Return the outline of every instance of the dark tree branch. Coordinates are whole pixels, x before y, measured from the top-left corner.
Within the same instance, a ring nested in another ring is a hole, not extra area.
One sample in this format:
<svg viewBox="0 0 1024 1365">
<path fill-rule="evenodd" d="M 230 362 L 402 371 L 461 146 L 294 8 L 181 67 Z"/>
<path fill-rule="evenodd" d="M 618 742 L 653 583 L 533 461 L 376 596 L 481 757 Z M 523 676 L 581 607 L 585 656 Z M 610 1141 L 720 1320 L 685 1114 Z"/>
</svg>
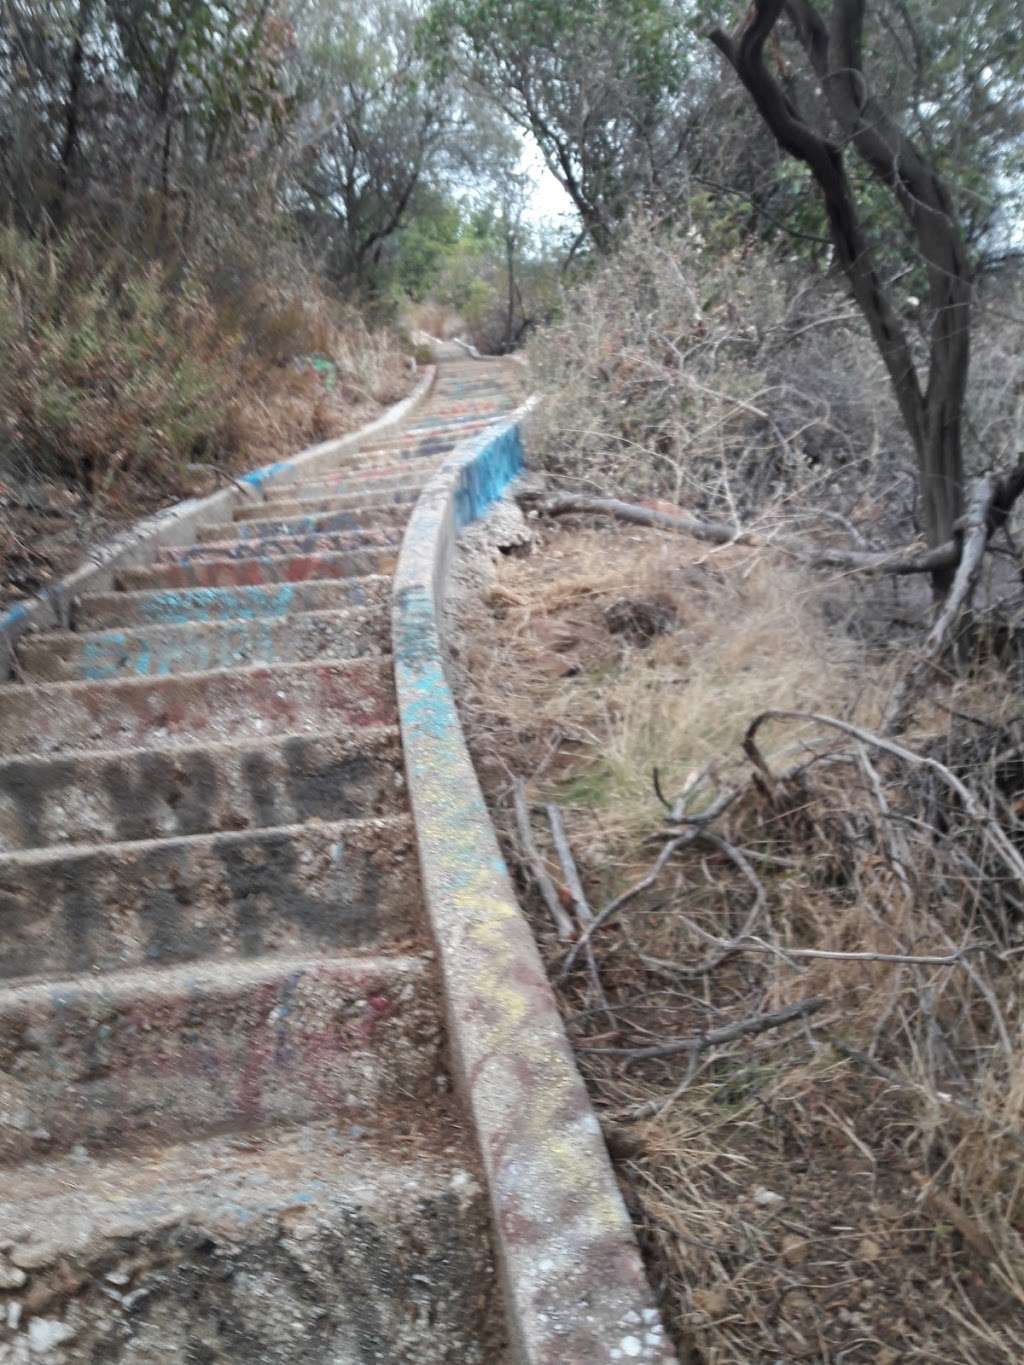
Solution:
<svg viewBox="0 0 1024 1365">
<path fill-rule="evenodd" d="M 862 68 L 861 42 L 866 0 L 835 0 L 827 22 L 809 0 L 753 0 L 736 36 L 716 30 L 709 37 L 730 62 L 783 151 L 808 166 L 823 196 L 833 246 L 890 377 L 902 417 L 917 456 L 926 532 L 932 550 L 954 539 L 962 505 L 962 411 L 969 362 L 970 276 L 963 240 L 950 197 L 940 177 L 870 94 Z M 928 270 L 932 326 L 927 387 L 922 388 L 906 333 L 875 263 L 844 165 L 843 147 L 808 122 L 764 62 L 764 46 L 784 11 L 788 14 L 843 136 L 897 199 L 911 227 Z M 952 583 L 951 566 L 945 564 L 932 575 L 937 593 L 945 593 Z"/>
</svg>

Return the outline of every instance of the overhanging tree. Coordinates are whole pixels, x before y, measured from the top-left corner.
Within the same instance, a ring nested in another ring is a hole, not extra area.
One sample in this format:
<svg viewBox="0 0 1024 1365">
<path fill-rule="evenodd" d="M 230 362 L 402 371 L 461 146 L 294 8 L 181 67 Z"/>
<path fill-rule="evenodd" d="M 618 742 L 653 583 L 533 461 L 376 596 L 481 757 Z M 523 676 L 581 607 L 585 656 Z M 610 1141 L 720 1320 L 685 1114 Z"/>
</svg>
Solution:
<svg viewBox="0 0 1024 1365">
<path fill-rule="evenodd" d="M 834 251 L 886 367 L 917 459 L 925 531 L 930 548 L 955 539 L 963 507 L 964 479 L 962 421 L 970 351 L 971 270 L 953 198 L 934 164 L 894 121 L 873 95 L 864 71 L 862 53 L 866 0 L 836 0 L 824 16 L 807 0 L 753 0 L 735 35 L 716 29 L 710 37 L 732 65 L 782 150 L 808 166 L 823 196 Z M 845 160 L 847 147 L 855 150 L 878 182 L 892 192 L 926 271 L 930 328 L 926 366 L 920 374 L 906 327 L 876 261 L 876 248 L 863 223 Z M 788 17 L 818 89 L 803 92 L 790 73 L 773 73 L 765 59 L 765 47 L 783 13 Z M 933 572 L 937 594 L 948 591 L 955 569 L 945 564 Z"/>
</svg>

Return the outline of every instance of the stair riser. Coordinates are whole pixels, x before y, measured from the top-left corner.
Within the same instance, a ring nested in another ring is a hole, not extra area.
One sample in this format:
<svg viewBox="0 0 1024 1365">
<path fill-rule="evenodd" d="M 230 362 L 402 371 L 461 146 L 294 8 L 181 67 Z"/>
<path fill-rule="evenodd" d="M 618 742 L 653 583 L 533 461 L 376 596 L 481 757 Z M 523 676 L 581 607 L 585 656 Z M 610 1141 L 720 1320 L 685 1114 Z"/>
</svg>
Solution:
<svg viewBox="0 0 1024 1365">
<path fill-rule="evenodd" d="M 245 522 L 273 517 L 279 518 L 387 507 L 408 509 L 416 500 L 422 481 L 407 480 L 405 485 L 392 489 L 375 488 L 365 493 L 329 494 L 270 498 L 257 506 L 244 508 L 236 513 L 235 522 Z"/>
<path fill-rule="evenodd" d="M 251 535 L 245 538 L 202 542 L 188 547 L 159 551 L 156 558 L 156 564 L 192 563 L 206 559 L 222 559 L 270 556 L 291 556 L 328 553 L 345 553 L 368 548 L 397 547 L 401 540 L 401 527 L 371 527 L 349 531 L 334 531 L 309 532 L 299 535 L 284 534 Z M 233 531 L 236 524 L 231 522 L 229 530 Z"/>
<path fill-rule="evenodd" d="M 278 734 L 315 733 L 327 726 L 395 725 L 396 712 L 390 660 L 367 659 L 346 663 L 285 666 L 151 680 L 80 684 L 36 691 L 13 686 L 0 691 L 0 726 L 6 754 L 50 754 L 63 750 L 102 750 L 268 738 Z"/>
<path fill-rule="evenodd" d="M 0 1003 L 0 1161 L 83 1146 L 93 1152 L 149 1137 L 167 1141 L 226 1129 L 367 1113 L 425 1096 L 438 1067 L 439 1028 L 432 987 L 422 970 L 404 960 L 306 964 L 291 971 L 249 973 L 228 981 L 199 977 L 183 986 L 179 973 L 129 1000 L 100 984 L 14 992 Z"/>
<path fill-rule="evenodd" d="M 342 580 L 367 576 L 388 576 L 394 572 L 399 547 L 389 546 L 376 549 L 337 553 L 272 555 L 263 553 L 249 558 L 197 560 L 188 563 L 170 564 L 120 571 L 119 582 L 127 590 L 180 589 L 204 587 L 247 587 L 306 582 L 312 580 Z"/>
<path fill-rule="evenodd" d="M 280 496 L 292 497 L 298 500 L 310 497 L 329 497 L 373 495 L 377 501 L 386 500 L 390 494 L 408 489 L 411 483 L 421 487 L 440 464 L 440 460 L 426 461 L 413 470 L 397 465 L 376 466 L 354 477 L 345 474 L 321 477 L 291 484 Z"/>
<path fill-rule="evenodd" d="M 390 598 L 390 580 L 382 575 L 348 581 L 314 582 L 258 588 L 210 588 L 158 591 L 137 595 L 121 593 L 96 594 L 82 598 L 76 606 L 73 619 L 75 628 L 81 631 L 233 620 L 250 620 L 285 617 L 292 613 L 327 610 L 343 611 L 363 607 L 385 612 Z"/>
<path fill-rule="evenodd" d="M 266 517 L 256 520 L 244 520 L 213 524 L 199 528 L 197 540 L 200 544 L 227 543 L 237 539 L 244 541 L 260 541 L 283 537 L 299 537 L 328 533 L 349 535 L 356 532 L 371 530 L 377 532 L 397 531 L 404 527 L 410 512 L 409 506 L 387 506 L 319 513 L 289 517 Z"/>
<path fill-rule="evenodd" d="M 26 678 L 47 682 L 100 681 L 122 677 L 156 677 L 249 666 L 256 664 L 348 659 L 384 654 L 391 644 L 387 614 L 359 611 L 347 613 L 299 613 L 282 620 L 268 617 L 255 620 L 150 627 L 132 631 L 109 631 L 87 636 L 68 633 L 24 641 L 20 652 L 22 669 Z"/>
<path fill-rule="evenodd" d="M 0 853 L 65 844 L 157 839 L 298 824 L 310 819 L 332 821 L 390 815 L 404 807 L 404 781 L 397 735 L 370 731 L 358 741 L 347 736 L 293 737 L 253 744 L 211 746 L 205 749 L 136 751 L 50 759 L 16 758 L 0 765 Z"/>
<path fill-rule="evenodd" d="M 8 855 L 0 859 L 0 928 L 5 943 L 0 978 L 11 980 L 180 962 L 361 949 L 390 942 L 407 927 L 410 910 L 417 904 L 416 862 L 409 825 L 401 820 L 382 825 L 311 825 L 300 832 L 273 830 L 143 844 L 119 844 L 76 855 L 57 850 L 50 856 Z"/>
</svg>

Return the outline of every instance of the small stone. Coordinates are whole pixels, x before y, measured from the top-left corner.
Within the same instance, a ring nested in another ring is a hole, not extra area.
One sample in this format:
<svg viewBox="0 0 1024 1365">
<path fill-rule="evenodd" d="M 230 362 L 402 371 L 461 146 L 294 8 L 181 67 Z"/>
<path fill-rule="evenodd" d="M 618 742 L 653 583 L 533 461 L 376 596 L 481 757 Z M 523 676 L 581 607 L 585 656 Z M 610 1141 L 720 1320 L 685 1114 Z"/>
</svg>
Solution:
<svg viewBox="0 0 1024 1365">
<path fill-rule="evenodd" d="M 27 1270 L 39 1269 L 52 1264 L 56 1257 L 56 1252 L 54 1247 L 44 1244 L 16 1247 L 10 1254 L 10 1259 L 15 1265 Z"/>
<path fill-rule="evenodd" d="M 16 1301 L 12 1301 L 7 1304 L 7 1315 L 6 1319 L 8 1328 L 12 1331 L 16 1331 L 20 1323 L 23 1310 L 22 1304 Z"/>
<path fill-rule="evenodd" d="M 45 1353 L 61 1345 L 74 1337 L 75 1333 L 74 1329 L 57 1319 L 33 1318 L 29 1324 L 28 1331 L 29 1347 L 32 1352 Z"/>
<path fill-rule="evenodd" d="M 753 1193 L 753 1199 L 754 1203 L 761 1207 L 775 1207 L 784 1202 L 784 1197 L 776 1192 L 763 1187 L 757 1187 Z"/>
<path fill-rule="evenodd" d="M 795 1234 L 789 1234 L 782 1241 L 782 1259 L 787 1265 L 794 1266 L 800 1264 L 807 1258 L 808 1243 L 806 1239 Z"/>
<path fill-rule="evenodd" d="M 0 1290 L 11 1290 L 18 1289 L 24 1286 L 27 1280 L 27 1276 L 24 1270 L 7 1262 L 5 1258 L 0 1258 Z"/>
<path fill-rule="evenodd" d="M 621 1347 L 624 1357 L 629 1358 L 636 1358 L 642 1355 L 643 1351 L 643 1343 L 636 1337 L 631 1335 L 623 1338 L 621 1342 Z"/>
</svg>

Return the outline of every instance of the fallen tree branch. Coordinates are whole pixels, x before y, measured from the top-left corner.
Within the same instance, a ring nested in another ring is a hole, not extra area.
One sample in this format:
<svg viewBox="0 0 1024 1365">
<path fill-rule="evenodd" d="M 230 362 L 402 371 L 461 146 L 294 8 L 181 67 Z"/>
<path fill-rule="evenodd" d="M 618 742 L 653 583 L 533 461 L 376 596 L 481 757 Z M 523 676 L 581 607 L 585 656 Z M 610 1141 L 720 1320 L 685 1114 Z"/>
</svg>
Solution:
<svg viewBox="0 0 1024 1365">
<path fill-rule="evenodd" d="M 559 981 L 564 981 L 570 973 L 580 951 L 586 947 L 597 931 L 634 898 L 655 883 L 672 854 L 679 848 L 693 843 L 703 833 L 699 828 L 668 840 L 659 853 L 649 873 L 603 907 L 568 953 L 559 976 Z"/>
<path fill-rule="evenodd" d="M 551 517 L 571 514 L 608 515 L 627 523 L 687 533 L 697 539 L 720 545 L 735 544 L 778 549 L 813 567 L 844 569 L 854 572 L 899 575 L 928 574 L 958 565 L 967 540 L 954 539 L 923 553 L 910 546 L 880 551 L 848 550 L 836 547 L 818 546 L 791 536 L 767 536 L 720 521 L 683 512 L 669 513 L 613 498 L 601 498 L 579 493 L 561 493 L 548 498 L 534 491 L 523 491 L 518 500 Z M 975 497 L 981 496 L 981 484 L 988 490 L 980 524 L 971 505 L 966 518 L 972 532 L 977 528 L 983 551 L 995 532 L 1005 528 L 1014 504 L 1024 492 L 1024 461 L 997 476 L 987 476 L 975 486 Z"/>
<path fill-rule="evenodd" d="M 922 554 L 915 553 L 911 547 L 884 551 L 851 551 L 838 548 L 814 546 L 792 537 L 769 537 L 722 522 L 685 513 L 672 514 L 611 498 L 597 498 L 581 494 L 560 494 L 546 500 L 533 493 L 522 493 L 519 500 L 552 517 L 570 514 L 608 515 L 627 523 L 687 533 L 698 539 L 720 545 L 735 544 L 778 549 L 814 567 L 832 567 L 860 572 L 902 575 L 929 573 L 936 569 L 955 565 L 959 557 L 959 545 L 952 541 Z"/>
<path fill-rule="evenodd" d="M 798 1019 L 808 1018 L 825 1008 L 829 1001 L 823 997 L 813 997 L 772 1012 L 755 1016 L 693 1038 L 675 1040 L 669 1043 L 642 1048 L 584 1048 L 580 1049 L 594 1054 L 623 1057 L 631 1061 L 657 1059 L 675 1055 L 683 1052 L 700 1053 L 711 1047 L 722 1045 L 742 1037 L 758 1035 Z"/>
<path fill-rule="evenodd" d="M 519 841 L 529 870 L 544 900 L 561 940 L 568 941 L 575 936 L 575 927 L 560 902 L 554 885 L 544 866 L 533 839 L 525 793 L 525 785 L 522 778 L 516 778 L 513 783 L 513 804 Z"/>
<path fill-rule="evenodd" d="M 567 890 L 573 901 L 580 927 L 584 931 L 594 922 L 594 916 L 586 897 L 564 825 L 560 808 L 555 803 L 548 803 L 546 810 L 554 845 L 562 870 Z M 605 991 L 591 941 L 587 938 L 584 947 L 588 970 L 597 1000 L 611 1027 L 617 1030 L 617 1024 Z"/>
</svg>

